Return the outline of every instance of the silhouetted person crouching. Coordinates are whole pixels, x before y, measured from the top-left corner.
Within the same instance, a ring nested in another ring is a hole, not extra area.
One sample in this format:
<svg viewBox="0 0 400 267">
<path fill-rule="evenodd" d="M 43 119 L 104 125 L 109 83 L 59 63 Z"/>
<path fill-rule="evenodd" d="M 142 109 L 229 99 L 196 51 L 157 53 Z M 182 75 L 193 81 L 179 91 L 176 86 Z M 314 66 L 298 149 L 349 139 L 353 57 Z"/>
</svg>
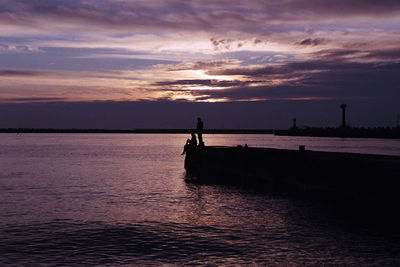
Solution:
<svg viewBox="0 0 400 267">
<path fill-rule="evenodd" d="M 202 136 L 203 130 L 204 125 L 200 117 L 198 117 L 197 120 L 198 120 L 196 128 L 196 130 L 198 137 L 199 141 L 199 145 L 200 147 L 204 147 L 204 144 Z"/>
<path fill-rule="evenodd" d="M 184 149 L 181 155 L 184 155 L 187 151 L 196 147 L 197 145 L 197 140 L 194 132 L 192 132 L 191 135 L 191 139 L 187 139 L 186 144 L 185 143 Z"/>
</svg>

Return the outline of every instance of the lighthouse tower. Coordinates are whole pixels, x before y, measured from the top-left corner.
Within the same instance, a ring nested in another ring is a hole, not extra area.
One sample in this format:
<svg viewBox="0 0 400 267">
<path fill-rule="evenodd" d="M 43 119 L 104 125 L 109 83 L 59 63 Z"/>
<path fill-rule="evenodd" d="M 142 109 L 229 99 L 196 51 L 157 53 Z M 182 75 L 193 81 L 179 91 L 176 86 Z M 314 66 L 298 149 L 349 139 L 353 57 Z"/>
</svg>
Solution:
<svg viewBox="0 0 400 267">
<path fill-rule="evenodd" d="M 345 104 L 343 104 L 340 106 L 342 110 L 342 123 L 341 127 L 343 127 L 343 128 L 347 126 L 346 123 L 346 109 L 347 105 Z"/>
</svg>

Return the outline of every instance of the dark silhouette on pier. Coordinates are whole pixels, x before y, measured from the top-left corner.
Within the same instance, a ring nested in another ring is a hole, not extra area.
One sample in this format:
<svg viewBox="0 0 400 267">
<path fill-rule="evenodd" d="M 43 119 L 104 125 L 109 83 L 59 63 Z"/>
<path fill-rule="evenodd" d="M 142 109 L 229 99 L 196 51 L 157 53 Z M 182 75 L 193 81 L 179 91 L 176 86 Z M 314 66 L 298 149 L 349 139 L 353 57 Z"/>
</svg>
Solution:
<svg viewBox="0 0 400 267">
<path fill-rule="evenodd" d="M 191 135 L 191 139 L 187 139 L 186 143 L 184 147 L 184 149 L 181 155 L 183 155 L 188 151 L 195 148 L 197 145 L 197 141 L 196 136 L 194 132 L 192 132 Z"/>
<path fill-rule="evenodd" d="M 204 125 L 200 117 L 198 117 L 197 120 L 198 120 L 197 123 L 196 130 L 198 137 L 199 141 L 199 145 L 200 147 L 204 147 L 204 144 L 202 136 Z"/>
</svg>

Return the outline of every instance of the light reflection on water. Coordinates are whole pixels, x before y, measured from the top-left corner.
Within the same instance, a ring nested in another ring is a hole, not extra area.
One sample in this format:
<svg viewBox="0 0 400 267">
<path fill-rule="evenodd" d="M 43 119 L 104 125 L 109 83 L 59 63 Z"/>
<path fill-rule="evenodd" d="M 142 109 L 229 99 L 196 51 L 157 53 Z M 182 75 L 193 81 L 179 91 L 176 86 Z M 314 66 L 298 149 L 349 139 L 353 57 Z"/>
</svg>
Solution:
<svg viewBox="0 0 400 267">
<path fill-rule="evenodd" d="M 183 158 L 180 154 L 187 135 L 50 134 L 24 135 L 2 134 L 0 141 L 0 265 L 15 263 L 22 265 L 62 263 L 66 265 L 105 264 L 251 264 L 310 265 L 317 264 L 358 265 L 368 263 L 379 265 L 385 264 L 394 265 L 399 264 L 400 245 L 398 239 L 371 233 L 325 211 L 315 203 L 278 196 L 263 195 L 225 186 L 197 185 L 184 182 Z M 394 140 L 342 140 L 333 138 L 325 139 L 298 137 L 277 137 L 269 135 L 205 135 L 206 145 L 245 145 L 296 149 L 301 144 L 308 148 L 333 150 L 344 149 L 348 152 L 399 153 L 400 143 Z"/>
</svg>

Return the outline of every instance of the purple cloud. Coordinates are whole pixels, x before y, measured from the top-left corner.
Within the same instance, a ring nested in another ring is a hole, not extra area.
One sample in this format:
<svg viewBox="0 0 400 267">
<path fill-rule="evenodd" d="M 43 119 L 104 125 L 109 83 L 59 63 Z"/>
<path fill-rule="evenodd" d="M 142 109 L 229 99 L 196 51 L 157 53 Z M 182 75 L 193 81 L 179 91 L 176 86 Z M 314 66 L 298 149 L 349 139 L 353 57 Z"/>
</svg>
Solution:
<svg viewBox="0 0 400 267">
<path fill-rule="evenodd" d="M 323 38 L 319 38 L 311 39 L 313 38 L 308 38 L 303 40 L 296 44 L 303 46 L 316 46 L 324 43 L 325 41 L 325 39 Z"/>
<path fill-rule="evenodd" d="M 12 70 L 8 69 L 10 70 L 0 70 L 0 76 L 37 76 L 49 74 L 46 72 L 35 71 L 27 70 Z"/>
<path fill-rule="evenodd" d="M 68 99 L 57 97 L 17 97 L 15 98 L 9 98 L 1 99 L 2 101 L 7 102 L 29 103 L 36 102 L 58 102 L 67 100 Z"/>
<path fill-rule="evenodd" d="M 331 60 L 324 59 L 299 62 L 288 62 L 284 64 L 260 67 L 244 67 L 209 71 L 208 75 L 240 75 L 245 77 L 245 81 L 234 81 L 230 82 L 213 80 L 190 80 L 168 81 L 157 83 L 157 86 L 164 86 L 164 91 L 171 91 L 171 86 L 182 85 L 207 85 L 210 89 L 200 90 L 174 89 L 195 96 L 199 100 L 225 99 L 230 101 L 245 100 L 314 99 L 352 99 L 375 98 L 399 98 L 400 86 L 400 63 L 370 62 L 361 63 L 338 60 L 335 52 Z M 386 53 L 381 52 L 376 55 L 372 54 L 366 56 L 390 55 L 397 59 L 398 52 Z M 270 80 L 281 81 L 277 84 L 270 84 Z M 223 87 L 223 89 L 216 89 L 216 87 Z"/>
<path fill-rule="evenodd" d="M 161 81 L 154 84 L 154 85 L 159 86 L 169 86 L 182 85 L 191 86 L 202 85 L 212 87 L 224 87 L 241 86 L 249 84 L 250 83 L 246 81 L 232 80 L 177 80 L 173 81 Z M 252 83 L 256 83 L 260 81 L 258 81 L 252 81 Z"/>
<path fill-rule="evenodd" d="M 395 0 L 382 1 L 374 0 L 356 0 L 352 1 L 340 0 L 294 0 L 281 2 L 256 0 L 245 4 L 241 1 L 185 1 L 181 0 L 159 1 L 152 0 L 144 1 L 112 1 L 108 0 L 94 1 L 80 1 L 76 0 L 62 1 L 56 1 L 40 0 L 36 1 L 20 0 L 1 0 L 0 23 L 20 25 L 35 27 L 44 27 L 47 22 L 55 25 L 66 24 L 74 25 L 80 28 L 83 24 L 88 28 L 106 28 L 117 31 L 130 29 L 137 31 L 153 29 L 177 31 L 182 30 L 188 31 L 201 30 L 225 32 L 229 29 L 249 32 L 268 32 L 267 28 L 263 29 L 267 24 L 277 29 L 277 21 L 284 25 L 289 23 L 310 22 L 329 20 L 333 18 L 346 18 L 351 19 L 355 16 L 368 17 L 394 17 L 400 14 L 400 2 Z M 222 43 L 217 39 L 218 45 L 229 45 Z"/>
</svg>

